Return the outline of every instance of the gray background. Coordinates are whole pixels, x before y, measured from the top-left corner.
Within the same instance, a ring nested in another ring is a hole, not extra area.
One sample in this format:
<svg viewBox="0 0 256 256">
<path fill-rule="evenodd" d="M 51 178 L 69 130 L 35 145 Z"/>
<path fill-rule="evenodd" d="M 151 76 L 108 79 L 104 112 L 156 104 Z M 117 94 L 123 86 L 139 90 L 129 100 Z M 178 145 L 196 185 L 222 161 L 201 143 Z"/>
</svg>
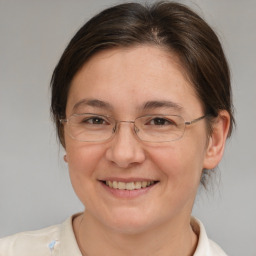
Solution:
<svg viewBox="0 0 256 256">
<path fill-rule="evenodd" d="M 89 18 L 101 9 L 117 2 L 112 0 L 97 1 L 93 0 L 46 0 L 42 1 L 30 0 L 0 0 L 0 139 L 0 236 L 4 236 L 21 231 L 41 228 L 48 225 L 59 223 L 72 214 L 82 210 L 82 206 L 74 194 L 69 181 L 67 168 L 63 161 L 64 150 L 56 143 L 55 132 L 51 123 L 49 113 L 49 104 L 50 100 L 49 83 L 52 71 L 66 45 L 78 28 Z M 256 152 L 255 148 L 256 142 L 255 100 L 256 92 L 256 49 L 256 1 L 202 0 L 182 1 L 189 4 L 201 14 L 215 29 L 220 37 L 231 66 L 234 97 L 234 102 L 236 109 L 237 128 L 231 140 L 228 144 L 223 160 L 219 167 L 219 173 L 216 177 L 213 191 L 206 192 L 201 189 L 197 198 L 193 214 L 203 221 L 210 237 L 221 245 L 231 256 L 256 256 L 256 170 L 255 166 Z"/>
</svg>

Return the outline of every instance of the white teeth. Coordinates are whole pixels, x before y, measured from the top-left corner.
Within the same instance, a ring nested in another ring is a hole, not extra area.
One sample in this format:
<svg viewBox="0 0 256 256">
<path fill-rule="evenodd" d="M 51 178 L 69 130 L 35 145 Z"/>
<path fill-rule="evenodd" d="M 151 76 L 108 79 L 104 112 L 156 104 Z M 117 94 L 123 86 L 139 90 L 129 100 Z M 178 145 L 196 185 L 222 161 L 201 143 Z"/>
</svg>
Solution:
<svg viewBox="0 0 256 256">
<path fill-rule="evenodd" d="M 142 184 L 142 186 L 144 189 L 147 185 L 147 181 L 143 181 Z"/>
<path fill-rule="evenodd" d="M 118 187 L 116 188 L 121 189 L 125 189 L 126 188 L 126 184 L 123 182 L 118 182 Z"/>
<path fill-rule="evenodd" d="M 110 180 L 108 186 L 109 184 L 109 187 L 113 188 L 113 184 Z"/>
<path fill-rule="evenodd" d="M 145 188 L 149 186 L 154 184 L 156 182 L 152 181 L 145 181 L 139 182 L 141 181 L 132 182 L 124 183 L 126 182 L 110 181 L 106 181 L 106 185 L 110 187 L 115 189 L 126 190 L 133 190 L 138 189 Z"/>
<path fill-rule="evenodd" d="M 132 182 L 128 182 L 130 183 L 126 183 L 126 187 L 124 187 L 128 190 L 134 190 L 135 188 L 135 184 Z"/>
<path fill-rule="evenodd" d="M 142 183 L 140 182 L 135 182 L 135 189 L 141 189 L 142 185 Z"/>
<path fill-rule="evenodd" d="M 117 181 L 113 181 L 113 188 L 118 188 L 118 184 Z"/>
</svg>

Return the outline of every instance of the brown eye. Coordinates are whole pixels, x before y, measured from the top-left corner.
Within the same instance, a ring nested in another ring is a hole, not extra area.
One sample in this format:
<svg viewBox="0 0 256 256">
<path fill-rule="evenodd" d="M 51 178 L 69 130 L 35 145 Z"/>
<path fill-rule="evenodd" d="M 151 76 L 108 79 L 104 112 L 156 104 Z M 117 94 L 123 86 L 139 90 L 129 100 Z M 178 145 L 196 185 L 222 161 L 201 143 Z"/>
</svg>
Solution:
<svg viewBox="0 0 256 256">
<path fill-rule="evenodd" d="M 150 125 L 162 126 L 169 125 L 176 125 L 175 122 L 169 119 L 160 117 L 157 117 L 152 119 L 147 123 Z"/>
<path fill-rule="evenodd" d="M 81 123 L 85 124 L 96 125 L 109 125 L 109 121 L 108 123 L 104 118 L 96 116 L 95 117 L 91 117 L 83 118 L 81 121 Z"/>
<path fill-rule="evenodd" d="M 82 121 L 88 123 L 93 124 L 104 124 L 107 122 L 103 119 L 98 117 L 92 117 L 94 118 L 89 118 L 85 120 Z"/>
</svg>

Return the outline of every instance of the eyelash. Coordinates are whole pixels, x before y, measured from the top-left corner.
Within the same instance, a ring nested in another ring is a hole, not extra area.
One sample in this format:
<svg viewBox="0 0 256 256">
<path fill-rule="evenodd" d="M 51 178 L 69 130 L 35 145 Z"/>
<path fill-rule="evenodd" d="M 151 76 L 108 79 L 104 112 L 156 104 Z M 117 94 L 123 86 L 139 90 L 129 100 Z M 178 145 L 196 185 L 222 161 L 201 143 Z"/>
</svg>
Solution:
<svg viewBox="0 0 256 256">
<path fill-rule="evenodd" d="M 159 117 L 155 117 L 151 119 L 150 119 L 149 123 L 153 121 L 153 122 L 155 121 L 159 121 L 163 122 L 164 120 L 164 124 L 160 123 L 156 124 L 155 123 L 153 124 L 161 126 L 168 125 L 176 125 L 174 124 L 176 123 L 171 120 L 165 118 Z"/>
<path fill-rule="evenodd" d="M 95 116 L 92 117 L 81 120 L 83 121 L 80 122 L 84 123 L 97 124 L 93 122 L 96 121 L 97 122 L 98 121 L 102 121 L 99 123 L 102 124 L 101 122 L 104 121 L 102 122 L 108 123 L 106 120 L 101 117 Z"/>
</svg>

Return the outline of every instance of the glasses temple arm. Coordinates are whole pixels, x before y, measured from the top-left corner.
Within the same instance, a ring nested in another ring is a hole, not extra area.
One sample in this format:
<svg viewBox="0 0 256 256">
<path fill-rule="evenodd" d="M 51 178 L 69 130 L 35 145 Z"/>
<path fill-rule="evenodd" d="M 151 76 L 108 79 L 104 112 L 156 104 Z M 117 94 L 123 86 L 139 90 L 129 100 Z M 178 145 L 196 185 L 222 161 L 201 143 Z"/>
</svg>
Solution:
<svg viewBox="0 0 256 256">
<path fill-rule="evenodd" d="M 199 121 L 205 118 L 207 115 L 203 115 L 205 116 L 202 116 L 191 121 L 187 121 L 186 120 L 185 125 L 190 125 Z"/>
</svg>

